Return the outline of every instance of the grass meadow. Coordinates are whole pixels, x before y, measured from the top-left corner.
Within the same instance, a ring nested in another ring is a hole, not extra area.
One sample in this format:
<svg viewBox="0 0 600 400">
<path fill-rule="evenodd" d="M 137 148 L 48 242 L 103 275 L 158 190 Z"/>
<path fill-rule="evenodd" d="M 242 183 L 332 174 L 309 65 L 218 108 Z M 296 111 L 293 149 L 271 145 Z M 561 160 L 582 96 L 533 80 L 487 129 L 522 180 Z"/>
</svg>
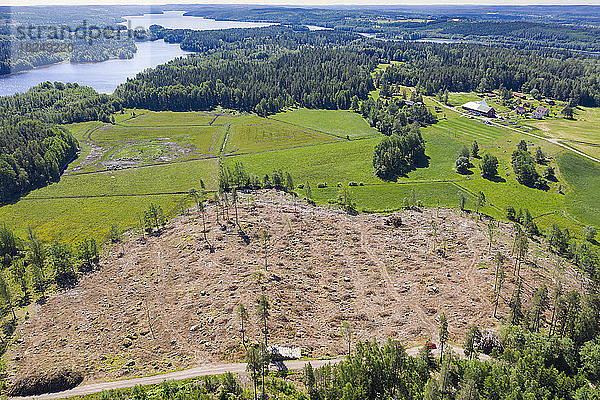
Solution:
<svg viewBox="0 0 600 400">
<path fill-rule="evenodd" d="M 459 115 L 447 109 L 438 110 L 438 116 L 446 115 L 437 124 L 421 129 L 426 143 L 427 164 L 392 182 L 383 181 L 374 175 L 372 164 L 373 150 L 382 137 L 357 114 L 347 111 L 294 109 L 268 118 L 247 114 L 221 112 L 209 113 L 183 113 L 136 111 L 137 117 L 132 119 L 129 111 L 115 116 L 118 125 L 105 125 L 91 133 L 92 142 L 110 149 L 97 162 L 128 157 L 155 160 L 164 150 L 161 146 L 161 137 L 187 145 L 214 158 L 198 160 L 180 159 L 172 163 L 81 174 L 66 174 L 58 182 L 32 192 L 17 203 L 0 207 L 0 220 L 17 229 L 21 235 L 30 224 L 44 239 L 79 240 L 87 236 L 102 237 L 113 223 L 126 230 L 137 227 L 140 213 L 152 202 L 161 205 L 167 214 L 174 215 L 182 206 L 185 196 L 181 194 L 199 186 L 201 178 L 210 190 L 217 187 L 218 155 L 223 155 L 223 163 L 230 166 L 241 161 L 248 172 L 261 176 L 280 170 L 290 172 L 296 185 L 310 183 L 315 201 L 324 204 L 334 202 L 343 188 L 348 189 L 359 209 L 368 212 L 384 212 L 399 209 L 414 189 L 416 198 L 426 206 L 457 207 L 460 192 L 467 196 L 467 207 L 474 208 L 475 196 L 481 190 L 488 201 L 482 211 L 501 219 L 507 206 L 529 209 L 542 227 L 547 228 L 555 221 L 577 233 L 586 224 L 600 225 L 600 201 L 597 195 L 600 191 L 600 166 L 550 143 Z M 518 142 L 526 138 L 532 152 L 539 144 L 549 157 L 548 163 L 557 169 L 558 183 L 552 183 L 547 191 L 528 188 L 519 184 L 513 175 L 510 158 Z M 470 147 L 476 139 L 483 154 L 490 153 L 499 158 L 499 177 L 492 182 L 481 177 L 478 158 L 472 161 L 471 175 L 459 175 L 454 168 L 455 158 L 463 146 Z M 570 137 L 594 140 L 592 125 L 600 113 L 587 109 L 580 114 L 577 121 L 547 120 L 551 132 L 569 132 Z M 90 130 L 102 125 L 98 121 L 66 126 L 81 142 L 81 155 L 69 167 L 75 166 L 90 153 L 91 145 L 85 142 Z M 468 99 L 470 94 L 451 94 L 453 99 L 460 101 Z M 436 104 L 426 97 L 425 103 L 432 108 Z M 326 183 L 328 187 L 318 188 L 319 183 Z M 363 186 L 348 186 L 351 181 Z"/>
<path fill-rule="evenodd" d="M 359 114 L 345 110 L 315 110 L 299 108 L 276 114 L 269 118 L 281 121 L 301 127 L 331 134 L 343 138 L 349 137 L 354 138 L 376 136 L 381 135 L 377 130 L 369 125 Z"/>
</svg>

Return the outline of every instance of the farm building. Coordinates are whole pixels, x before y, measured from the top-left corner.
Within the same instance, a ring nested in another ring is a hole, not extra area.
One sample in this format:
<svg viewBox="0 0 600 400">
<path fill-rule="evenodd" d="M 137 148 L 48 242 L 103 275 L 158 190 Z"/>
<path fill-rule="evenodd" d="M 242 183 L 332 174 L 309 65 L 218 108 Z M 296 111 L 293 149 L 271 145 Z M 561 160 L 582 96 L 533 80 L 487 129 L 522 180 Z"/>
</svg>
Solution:
<svg viewBox="0 0 600 400">
<path fill-rule="evenodd" d="M 515 109 L 515 111 L 518 113 L 516 114 L 522 115 L 526 113 L 526 108 L 522 106 L 517 106 Z"/>
<path fill-rule="evenodd" d="M 489 106 L 485 100 L 479 101 L 473 101 L 463 104 L 462 107 L 465 110 L 471 112 L 475 114 L 484 116 L 489 117 L 495 117 L 495 109 Z"/>
<path fill-rule="evenodd" d="M 548 116 L 549 114 L 549 109 L 545 107 L 541 106 L 540 106 L 536 108 L 536 110 L 532 113 L 532 117 L 538 119 L 543 119 L 543 118 Z"/>
<path fill-rule="evenodd" d="M 515 91 L 514 96 L 521 99 L 525 99 L 528 97 L 525 94 L 516 92 Z"/>
</svg>

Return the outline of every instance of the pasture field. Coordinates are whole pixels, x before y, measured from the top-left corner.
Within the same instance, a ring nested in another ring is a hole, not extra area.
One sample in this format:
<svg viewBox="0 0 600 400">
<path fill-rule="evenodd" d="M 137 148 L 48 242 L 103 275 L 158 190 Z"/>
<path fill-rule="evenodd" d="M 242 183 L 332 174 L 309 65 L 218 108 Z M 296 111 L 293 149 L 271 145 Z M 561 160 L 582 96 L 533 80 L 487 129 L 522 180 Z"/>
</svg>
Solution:
<svg viewBox="0 0 600 400">
<path fill-rule="evenodd" d="M 600 124 L 600 108 L 595 108 L 579 107 L 575 110 L 574 120 L 562 119 L 553 119 L 533 122 L 532 124 L 548 134 L 551 137 L 559 139 L 569 140 L 596 144 L 600 144 L 600 129 L 598 128 Z"/>
<path fill-rule="evenodd" d="M 456 106 L 461 106 L 461 105 L 471 101 L 478 101 L 482 99 L 476 93 L 472 92 L 450 92 L 448 95 L 448 101 L 449 105 Z"/>
<path fill-rule="evenodd" d="M 600 144 L 596 145 L 591 145 L 569 142 L 565 143 L 565 144 L 593 157 L 600 159 Z"/>
<path fill-rule="evenodd" d="M 584 158 L 572 153 L 564 151 L 557 158 L 561 174 L 569 186 L 570 190 L 565 199 L 566 208 L 567 212 L 585 224 L 600 226 L 600 183 L 600 165 L 590 160 Z"/>
<path fill-rule="evenodd" d="M 404 184 L 392 183 L 367 184 L 363 186 L 351 187 L 344 185 L 342 187 L 332 186 L 324 188 L 311 187 L 312 196 L 314 200 L 320 203 L 335 203 L 344 190 L 348 190 L 353 200 L 357 205 L 357 209 L 363 212 L 391 212 L 402 208 L 404 204 L 404 199 L 410 199 L 414 190 L 416 202 L 420 202 L 426 207 L 441 207 L 454 208 L 458 206 L 459 193 L 463 193 L 467 199 L 467 203 L 473 204 L 474 198 L 469 192 L 458 186 L 453 182 L 413 182 Z M 305 197 L 305 190 L 301 189 L 298 194 Z"/>
<path fill-rule="evenodd" d="M 379 131 L 372 127 L 358 114 L 350 111 L 342 110 L 314 110 L 302 108 L 298 108 L 273 115 L 271 119 L 282 121 L 298 126 L 315 130 L 331 134 L 343 138 L 349 137 L 354 138 L 376 136 L 380 135 Z"/>
<path fill-rule="evenodd" d="M 160 127 L 179 126 L 183 125 L 194 126 L 209 126 L 216 120 L 219 115 L 218 113 L 204 112 L 173 112 L 169 111 L 155 112 L 143 110 L 138 111 L 132 110 L 126 110 L 124 115 L 126 119 L 121 121 L 117 120 L 118 124 L 130 126 L 143 126 L 155 128 Z M 136 112 L 136 116 L 132 118 L 132 112 Z"/>
<path fill-rule="evenodd" d="M 181 163 L 88 174 L 75 174 L 63 176 L 60 181 L 32 192 L 17 203 L 0 207 L 0 220 L 7 223 L 23 236 L 28 226 L 34 228 L 43 239 L 70 240 L 80 240 L 88 236 L 103 238 L 112 224 L 117 224 L 123 229 L 139 227 L 139 215 L 153 202 L 162 207 L 165 213 L 173 215 L 185 195 L 177 193 L 199 188 L 201 178 L 211 190 L 216 187 L 217 171 L 217 159 Z"/>
<path fill-rule="evenodd" d="M 320 203 L 334 203 L 343 187 L 348 189 L 359 210 L 384 212 L 400 208 L 414 189 L 417 200 L 430 206 L 457 207 L 460 192 L 466 195 L 468 208 L 474 208 L 476 194 L 482 190 L 488 202 L 482 211 L 496 217 L 503 217 L 506 206 L 530 209 L 541 227 L 548 228 L 554 221 L 578 233 L 586 223 L 600 226 L 600 205 L 597 201 L 599 166 L 550 143 L 533 138 L 443 109 L 437 114 L 448 113 L 437 124 L 421 129 L 426 145 L 427 163 L 394 182 L 383 181 L 374 175 L 372 164 L 373 149 L 382 138 L 358 114 L 346 111 L 294 109 L 268 119 L 248 114 L 219 112 L 209 113 L 173 113 L 136 111 L 136 119 L 120 115 L 116 125 L 94 123 L 72 124 L 66 127 L 80 140 L 82 152 L 59 182 L 33 192 L 17 203 L 0 208 L 0 218 L 23 234 L 29 224 L 43 237 L 49 239 L 80 239 L 89 235 L 100 237 L 115 223 L 123 229 L 137 228 L 140 213 L 152 202 L 159 203 L 168 214 L 183 207 L 184 193 L 198 186 L 201 178 L 209 190 L 216 188 L 220 154 L 227 167 L 241 161 L 248 172 L 262 177 L 276 170 L 290 172 L 296 184 L 311 184 L 313 198 Z M 539 144 L 549 157 L 548 163 L 556 168 L 559 181 L 545 191 L 528 188 L 517 183 L 509 160 L 518 142 L 526 138 L 532 152 Z M 454 168 L 456 157 L 463 146 L 470 147 L 475 139 L 480 144 L 480 154 L 491 153 L 499 158 L 499 175 L 493 182 L 480 177 L 480 160 L 474 159 L 470 175 L 459 175 Z M 165 163 L 165 142 L 177 143 L 196 152 L 176 155 Z M 586 110 L 587 132 L 591 136 L 594 110 Z M 116 160 L 138 160 L 138 164 L 109 164 Z M 191 155 L 201 152 L 209 158 L 194 160 Z M 551 124 L 579 122 L 551 120 L 542 121 Z M 425 97 L 425 103 L 432 108 L 436 103 Z M 318 188 L 319 183 L 326 183 L 328 187 Z M 351 181 L 363 186 L 348 186 Z M 344 132 L 350 136 L 346 141 Z"/>
<path fill-rule="evenodd" d="M 243 124 L 237 123 L 231 125 L 225 149 L 225 154 L 238 153 L 249 153 L 267 151 L 278 149 L 283 149 L 322 143 L 326 143 L 339 140 L 337 137 L 327 134 L 314 131 L 310 129 L 300 127 L 276 121 L 263 120 L 252 123 Z"/>
<path fill-rule="evenodd" d="M 59 241 L 75 243 L 87 238 L 92 237 L 103 242 L 111 225 L 115 224 L 122 230 L 140 229 L 140 214 L 152 203 L 161 206 L 166 216 L 171 217 L 177 214 L 182 205 L 189 205 L 184 195 L 155 195 L 148 196 L 106 197 L 48 199 L 38 199 L 26 197 L 14 204 L 3 206 L 0 210 L 0 220 L 15 229 L 18 236 L 25 237 L 27 227 L 31 226 L 42 240 L 51 241 Z"/>
<path fill-rule="evenodd" d="M 348 141 L 344 140 L 338 142 L 255 154 L 249 154 L 226 158 L 225 162 L 232 166 L 237 162 L 242 162 L 248 171 L 262 177 L 266 174 L 271 174 L 275 169 L 289 172 L 298 184 L 308 181 L 315 185 L 324 181 L 329 185 L 334 185 L 338 182 L 347 182 L 352 181 L 368 183 L 380 183 L 381 181 L 374 175 L 372 165 L 372 157 L 374 146 L 379 142 L 380 138 L 368 138 L 370 139 Z"/>
</svg>

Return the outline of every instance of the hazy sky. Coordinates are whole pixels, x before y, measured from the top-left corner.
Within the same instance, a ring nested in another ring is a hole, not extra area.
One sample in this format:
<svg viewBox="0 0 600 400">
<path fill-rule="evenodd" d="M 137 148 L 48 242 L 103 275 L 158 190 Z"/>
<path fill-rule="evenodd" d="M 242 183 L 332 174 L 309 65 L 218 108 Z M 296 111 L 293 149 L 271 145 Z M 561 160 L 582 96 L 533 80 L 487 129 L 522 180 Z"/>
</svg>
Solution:
<svg viewBox="0 0 600 400">
<path fill-rule="evenodd" d="M 309 5 L 332 5 L 341 4 L 364 5 L 404 5 L 425 4 L 429 5 L 436 4 L 467 4 L 490 5 L 516 5 L 539 4 L 589 4 L 600 5 L 600 0 L 432 0 L 428 1 L 420 0 L 205 0 L 201 1 L 195 0 L 175 0 L 171 1 L 159 0 L 45 0 L 0 0 L 0 5 L 46 5 L 63 4 L 67 5 L 90 4 L 119 4 L 123 5 L 130 4 L 181 4 L 185 3 L 194 4 L 257 4 L 280 5 L 296 5 L 300 6 Z"/>
</svg>

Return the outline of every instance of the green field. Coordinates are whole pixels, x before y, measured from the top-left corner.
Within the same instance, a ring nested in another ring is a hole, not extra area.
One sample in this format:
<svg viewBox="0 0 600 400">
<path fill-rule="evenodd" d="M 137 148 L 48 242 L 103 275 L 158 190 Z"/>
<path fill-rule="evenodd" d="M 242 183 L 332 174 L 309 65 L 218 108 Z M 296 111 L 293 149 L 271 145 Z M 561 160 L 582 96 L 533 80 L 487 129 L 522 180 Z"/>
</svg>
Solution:
<svg viewBox="0 0 600 400">
<path fill-rule="evenodd" d="M 569 185 L 570 189 L 565 201 L 567 212 L 583 223 L 600 226 L 600 192 L 600 164 L 568 152 L 562 152 L 557 160 L 560 170 L 566 181 Z"/>
<path fill-rule="evenodd" d="M 131 119 L 131 111 L 115 115 L 116 125 L 94 122 L 67 125 L 68 129 L 81 141 L 81 155 L 69 167 L 70 172 L 101 146 L 104 152 L 84 168 L 65 174 L 59 182 L 32 192 L 17 203 L 0 208 L 0 218 L 22 234 L 29 224 L 45 239 L 77 240 L 90 236 L 101 238 L 113 223 L 126 230 L 139 226 L 139 214 L 152 202 L 159 203 L 170 216 L 180 210 L 187 191 L 199 187 L 201 178 L 210 190 L 217 187 L 218 155 L 228 167 L 242 161 L 246 170 L 261 177 L 276 170 L 290 172 L 296 184 L 310 184 L 314 198 L 321 203 L 334 202 L 342 189 L 347 187 L 360 210 L 371 212 L 397 210 L 414 189 L 417 199 L 427 206 L 457 207 L 460 191 L 468 197 L 468 207 L 474 207 L 474 195 L 482 190 L 489 202 L 482 211 L 503 218 L 505 206 L 530 209 L 541 227 L 548 227 L 555 221 L 577 233 L 587 224 L 600 225 L 600 205 L 598 201 L 600 166 L 550 143 L 466 117 L 444 108 L 439 110 L 440 122 L 421 130 L 426 146 L 427 163 L 394 182 L 385 182 L 374 175 L 372 164 L 373 149 L 382 137 L 356 113 L 341 111 L 294 109 L 267 119 L 253 115 L 221 111 L 212 113 L 181 113 L 136 111 L 137 116 Z M 556 168 L 559 181 L 545 191 L 524 187 L 516 182 L 510 163 L 510 157 L 520 139 L 527 139 L 532 150 L 539 144 L 551 158 L 550 164 Z M 470 147 L 474 139 L 480 144 L 481 154 L 490 153 L 499 157 L 499 178 L 492 182 L 480 177 L 479 160 L 473 160 L 472 174 L 463 176 L 455 172 L 454 165 L 457 154 L 464 145 Z M 594 140 L 593 123 L 600 113 L 587 109 L 577 121 L 544 120 L 557 131 L 571 132 L 568 126 L 580 127 L 575 136 Z M 137 160 L 137 165 L 105 164 L 120 160 Z M 176 143 L 190 152 L 173 155 L 178 149 L 167 143 Z M 435 102 L 425 97 L 425 103 L 433 109 Z M 326 183 L 327 187 L 317 188 L 319 183 Z M 203 154 L 207 159 L 192 159 Z M 348 186 L 351 181 L 362 186 Z"/>
<path fill-rule="evenodd" d="M 299 108 L 285 112 L 276 114 L 270 118 L 281 121 L 283 121 L 301 127 L 307 128 L 345 138 L 348 136 L 354 138 L 374 136 L 378 136 L 379 132 L 368 124 L 359 114 L 350 111 L 340 110 L 312 110 L 303 108 Z"/>
<path fill-rule="evenodd" d="M 225 149 L 225 154 L 238 153 L 248 153 L 290 148 L 315 144 L 332 142 L 339 140 L 337 137 L 312 130 L 276 121 L 266 121 L 261 119 L 254 123 L 236 124 L 232 124 L 229 134 Z"/>
<path fill-rule="evenodd" d="M 218 116 L 218 114 L 206 112 L 172 112 L 168 111 L 158 112 L 154 112 L 142 110 L 136 112 L 136 116 L 132 119 L 131 110 L 127 110 L 124 116 L 128 119 L 120 121 L 120 124 L 131 126 L 164 127 L 173 126 L 190 125 L 209 126 Z"/>
<path fill-rule="evenodd" d="M 578 107 L 575 111 L 574 120 L 562 119 L 553 119 L 542 121 L 537 121 L 533 124 L 551 137 L 562 139 L 600 144 L 600 131 L 599 127 L 600 119 L 600 108 L 592 108 Z"/>
<path fill-rule="evenodd" d="M 127 169 L 119 171 L 62 176 L 61 181 L 32 192 L 17 203 L 0 208 L 0 219 L 18 230 L 18 234 L 23 234 L 29 225 L 46 239 L 79 240 L 89 236 L 103 237 L 111 224 L 117 224 L 124 229 L 138 226 L 138 215 L 152 202 L 160 204 L 167 213 L 174 210 L 183 196 L 179 194 L 162 195 L 165 193 L 188 192 L 191 188 L 200 188 L 200 179 L 204 180 L 210 189 L 216 186 L 217 160 L 200 160 L 185 163 Z"/>
</svg>

